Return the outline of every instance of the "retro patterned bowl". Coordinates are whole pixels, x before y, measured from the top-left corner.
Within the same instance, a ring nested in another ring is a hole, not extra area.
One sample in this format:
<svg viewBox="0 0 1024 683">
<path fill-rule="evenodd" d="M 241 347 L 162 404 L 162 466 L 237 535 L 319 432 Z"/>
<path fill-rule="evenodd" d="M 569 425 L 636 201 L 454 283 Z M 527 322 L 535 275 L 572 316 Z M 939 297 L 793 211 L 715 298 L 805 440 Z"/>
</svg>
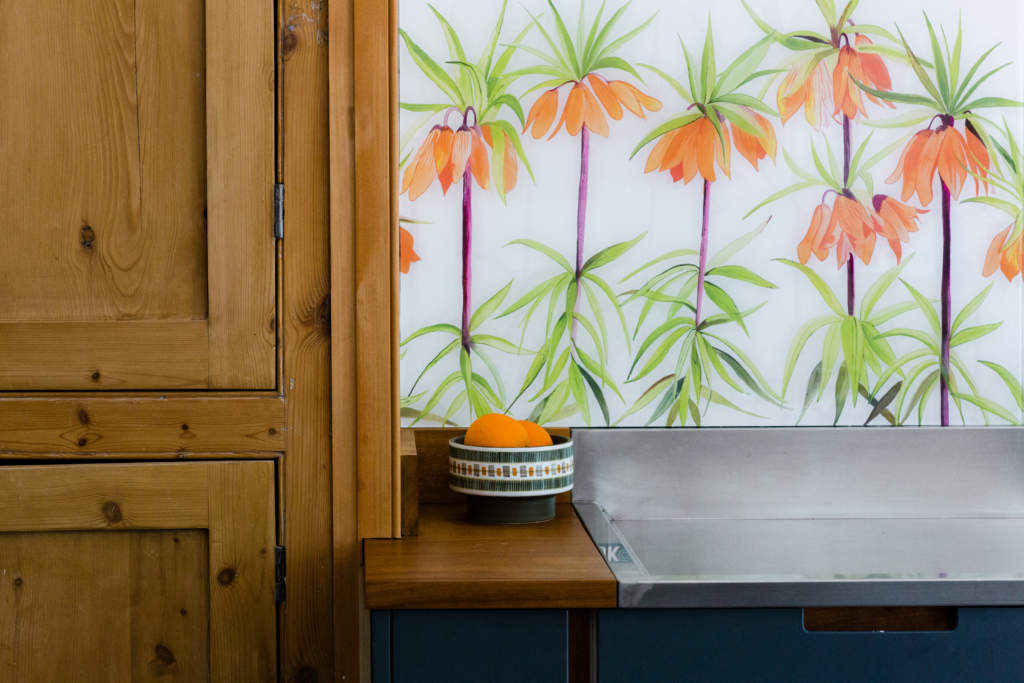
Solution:
<svg viewBox="0 0 1024 683">
<path fill-rule="evenodd" d="M 572 490 L 574 469 L 572 438 L 553 436 L 553 446 L 518 448 L 497 448 L 466 446 L 462 436 L 449 440 L 449 486 L 454 491 L 468 495 L 469 519 L 481 522 L 510 524 L 539 522 L 553 519 L 555 512 L 555 495 Z"/>
</svg>

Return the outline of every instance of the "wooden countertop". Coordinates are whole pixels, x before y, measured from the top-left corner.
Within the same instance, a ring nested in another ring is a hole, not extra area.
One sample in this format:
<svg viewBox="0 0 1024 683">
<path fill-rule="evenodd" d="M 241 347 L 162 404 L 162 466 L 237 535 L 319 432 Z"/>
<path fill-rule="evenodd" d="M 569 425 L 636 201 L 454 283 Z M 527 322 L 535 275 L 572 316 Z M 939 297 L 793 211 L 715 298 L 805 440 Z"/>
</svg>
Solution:
<svg viewBox="0 0 1024 683">
<path fill-rule="evenodd" d="M 555 520 L 542 524 L 506 526 L 477 524 L 467 521 L 465 504 L 421 504 L 419 515 L 419 535 L 398 540 L 366 540 L 364 549 L 366 602 L 369 609 L 580 608 L 604 608 L 617 606 L 617 583 L 570 504 L 558 504 Z"/>
</svg>

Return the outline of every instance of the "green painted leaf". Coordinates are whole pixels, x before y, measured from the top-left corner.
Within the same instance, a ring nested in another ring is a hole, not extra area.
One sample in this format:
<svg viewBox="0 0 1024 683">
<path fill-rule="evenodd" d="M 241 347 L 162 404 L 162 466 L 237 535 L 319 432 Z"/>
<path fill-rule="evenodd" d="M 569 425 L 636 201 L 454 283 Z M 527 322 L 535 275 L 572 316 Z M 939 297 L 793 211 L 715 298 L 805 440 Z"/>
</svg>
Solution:
<svg viewBox="0 0 1024 683">
<path fill-rule="evenodd" d="M 461 329 L 455 325 L 447 324 L 435 324 L 419 329 L 401 342 L 400 346 L 404 346 L 419 337 L 437 332 L 445 332 L 461 338 Z"/>
<path fill-rule="evenodd" d="M 1024 387 L 1021 382 L 1016 376 L 1003 366 L 994 362 L 984 361 L 978 361 L 983 365 L 987 367 L 994 372 L 1001 378 L 1008 388 L 1020 411 L 1024 414 Z"/>
<path fill-rule="evenodd" d="M 952 336 L 950 342 L 951 348 L 976 340 L 987 335 L 1001 327 L 1002 322 L 995 323 L 964 328 Z"/>
<path fill-rule="evenodd" d="M 646 231 L 631 240 L 617 243 L 610 246 L 598 252 L 592 256 L 583 264 L 582 273 L 588 273 L 616 260 L 627 252 L 644 238 L 647 235 Z"/>
<path fill-rule="evenodd" d="M 547 256 L 569 273 L 575 272 L 567 259 L 555 250 L 539 242 L 529 239 L 517 239 L 509 242 L 506 246 L 513 245 L 522 245 L 539 252 Z"/>
<path fill-rule="evenodd" d="M 470 331 L 474 330 L 481 324 L 492 316 L 497 310 L 506 297 L 514 281 L 510 280 L 505 286 L 494 295 L 484 302 L 472 315 L 470 319 L 469 326 Z"/>
<path fill-rule="evenodd" d="M 787 259 L 775 259 L 775 260 L 798 270 L 803 273 L 819 293 L 826 304 L 839 316 L 846 316 L 847 314 L 839 299 L 832 291 L 820 276 L 808 267 L 800 263 Z"/>
</svg>

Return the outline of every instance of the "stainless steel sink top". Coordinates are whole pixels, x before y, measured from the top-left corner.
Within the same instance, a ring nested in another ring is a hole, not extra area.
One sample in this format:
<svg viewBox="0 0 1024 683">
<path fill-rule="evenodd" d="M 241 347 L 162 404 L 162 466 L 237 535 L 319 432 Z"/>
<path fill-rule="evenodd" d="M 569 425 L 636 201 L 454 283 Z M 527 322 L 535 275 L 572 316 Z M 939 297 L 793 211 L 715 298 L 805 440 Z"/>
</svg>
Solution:
<svg viewBox="0 0 1024 683">
<path fill-rule="evenodd" d="M 623 607 L 732 607 L 864 605 L 1024 605 L 1024 429 L 1016 428 L 824 428 L 774 428 L 766 429 L 574 429 L 576 459 L 574 506 L 619 581 L 619 604 Z"/>
</svg>

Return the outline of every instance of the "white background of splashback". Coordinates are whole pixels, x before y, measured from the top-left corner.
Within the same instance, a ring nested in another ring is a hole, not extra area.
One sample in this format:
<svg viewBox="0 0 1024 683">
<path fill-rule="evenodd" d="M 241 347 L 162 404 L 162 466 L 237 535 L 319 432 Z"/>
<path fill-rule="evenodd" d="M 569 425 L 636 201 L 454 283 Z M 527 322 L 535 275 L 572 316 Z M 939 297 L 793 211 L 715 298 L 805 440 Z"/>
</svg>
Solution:
<svg viewBox="0 0 1024 683">
<path fill-rule="evenodd" d="M 720 179 L 712 188 L 710 254 L 773 215 L 767 229 L 731 262 L 747 266 L 779 286 L 770 291 L 738 283 L 728 290 L 744 309 L 766 300 L 768 304 L 748 320 L 749 338 L 733 325 L 727 337 L 746 350 L 774 388 L 781 388 L 784 361 L 797 327 L 828 309 L 803 275 L 771 259 L 793 258 L 822 190 L 813 188 L 791 195 L 743 221 L 742 216 L 759 201 L 795 180 L 779 154 L 778 166 L 765 159 L 758 174 L 734 152 L 731 179 Z M 642 174 L 649 146 L 631 161 L 628 156 L 641 137 L 683 108 L 678 96 L 659 77 L 643 73 L 647 91 L 662 100 L 665 108 L 641 120 L 627 113 L 621 121 L 610 121 L 610 138 L 592 135 L 586 255 L 648 230 L 648 236 L 624 258 L 600 271 L 618 292 L 627 287 L 617 282 L 640 264 L 670 249 L 695 248 L 699 245 L 701 180 L 673 184 L 667 174 Z M 473 309 L 511 280 L 515 280 L 506 305 L 555 272 L 553 263 L 528 248 L 504 245 L 515 238 L 536 238 L 573 260 L 580 139 L 561 132 L 553 141 L 522 139 L 537 182 L 520 167 L 519 182 L 504 205 L 493 190 L 485 193 L 474 184 Z M 986 394 L 1012 410 L 1015 405 L 999 379 L 975 360 L 998 361 L 1020 376 L 1024 362 L 1024 295 L 1020 278 L 1009 284 L 1001 274 L 983 279 L 980 272 L 989 241 L 1010 222 L 1006 215 L 986 206 L 953 204 L 953 307 L 956 312 L 989 282 L 995 285 L 971 324 L 1005 321 L 996 333 L 958 349 Z M 992 43 L 1003 42 L 985 64 L 992 67 L 1011 60 L 1015 63 L 985 83 L 978 93 L 1024 99 L 1024 14 L 1017 0 L 930 1 L 922 3 L 862 0 L 853 19 L 892 28 L 897 22 L 915 48 L 926 50 L 928 43 L 921 7 L 925 6 L 934 24 L 952 32 L 962 11 L 965 71 Z M 461 185 L 454 186 L 444 197 L 436 183 L 414 203 L 401 196 L 400 215 L 431 222 L 411 227 L 419 260 L 401 280 L 401 337 L 438 322 L 460 323 Z M 713 21 L 719 70 L 762 35 L 737 0 L 679 2 L 635 0 L 617 28 L 632 28 L 657 11 L 658 17 L 645 32 L 618 52 L 631 63 L 648 62 L 686 81 L 677 33 L 698 58 L 709 13 Z M 808 375 L 820 356 L 821 332 L 810 342 L 790 384 L 787 407 L 776 409 L 754 396 L 725 394 L 742 406 L 767 418 L 760 420 L 713 405 L 703 420 L 706 425 L 792 425 L 797 419 Z M 915 256 L 902 276 L 928 296 L 938 299 L 941 233 L 938 197 L 904 251 Z M 501 5 L 500 0 L 434 0 L 457 31 L 471 60 L 477 60 Z M 748 0 L 755 11 L 779 30 L 813 29 L 823 33 L 824 22 L 812 0 Z M 400 26 L 434 57 L 448 55 L 442 32 L 425 0 L 400 0 Z M 401 46 L 400 100 L 419 103 L 443 101 L 432 83 L 422 75 Z M 780 143 L 798 163 L 811 167 L 808 145 L 812 132 L 801 112 L 777 131 Z M 440 346 L 428 337 L 409 344 L 401 365 L 403 395 Z M 896 261 L 887 245 L 880 239 L 870 266 L 857 265 L 858 296 Z M 528 12 L 546 12 L 544 0 L 510 1 L 502 40 L 509 41 L 529 20 Z M 609 311 L 611 375 L 621 380 L 628 371 L 632 356 Z M 515 393 L 531 360 L 494 353 L 508 389 Z M 626 404 L 607 392 L 613 421 L 625 411 L 656 374 L 622 386 Z M 832 424 L 833 404 L 829 390 L 821 402 L 811 406 L 801 425 Z M 910 69 L 887 58 L 895 91 L 921 91 Z M 809 264 L 841 295 L 845 276 L 831 254 L 827 262 Z M 898 195 L 900 186 L 883 183 L 898 159 L 898 152 L 874 168 L 875 191 Z M 518 314 L 486 323 L 486 332 L 518 340 Z M 456 356 L 434 368 L 417 390 L 430 388 L 458 367 Z M 988 110 L 991 117 L 1007 116 L 1019 140 L 1024 132 L 1024 118 L 1019 111 Z M 925 318 L 915 311 L 897 319 L 899 326 L 927 329 Z M 877 129 L 870 147 L 875 150 L 905 132 Z M 557 5 L 574 32 L 578 2 L 565 0 Z M 536 349 L 541 341 L 542 316 L 537 316 L 525 346 Z M 841 126 L 832 123 L 823 133 L 841 155 Z M 860 402 L 856 410 L 846 409 L 843 423 L 861 424 L 867 412 Z M 881 304 L 907 300 L 907 293 L 897 282 Z M 764 63 L 774 67 L 789 55 L 776 45 Z M 926 418 L 928 425 L 938 422 L 938 400 L 933 396 Z M 872 128 L 854 123 L 854 149 Z M 424 115 L 402 112 L 402 133 Z M 868 114 L 875 121 L 892 115 L 869 102 Z M 421 129 L 401 155 L 417 148 L 430 126 Z M 644 424 L 653 404 L 627 423 Z M 530 412 L 524 398 L 513 412 L 520 418 Z M 627 320 L 635 320 L 640 303 L 626 307 Z M 983 424 L 979 411 L 971 408 L 968 423 Z M 468 407 L 454 418 L 462 425 L 469 422 Z M 536 99 L 535 92 L 521 101 L 526 112 Z M 512 64 L 527 65 L 532 58 L 521 53 Z M 587 0 L 588 17 L 592 17 L 599 2 Z M 915 347 L 897 338 L 896 351 Z M 512 89 L 517 95 L 528 87 L 525 79 Z M 765 99 L 775 109 L 775 86 Z M 608 72 L 608 77 L 635 80 L 620 73 Z M 970 181 L 960 199 L 972 195 Z M 577 415 L 564 423 L 582 424 Z M 542 40 L 534 30 L 527 40 Z M 656 307 L 650 320 L 660 322 Z"/>
</svg>

